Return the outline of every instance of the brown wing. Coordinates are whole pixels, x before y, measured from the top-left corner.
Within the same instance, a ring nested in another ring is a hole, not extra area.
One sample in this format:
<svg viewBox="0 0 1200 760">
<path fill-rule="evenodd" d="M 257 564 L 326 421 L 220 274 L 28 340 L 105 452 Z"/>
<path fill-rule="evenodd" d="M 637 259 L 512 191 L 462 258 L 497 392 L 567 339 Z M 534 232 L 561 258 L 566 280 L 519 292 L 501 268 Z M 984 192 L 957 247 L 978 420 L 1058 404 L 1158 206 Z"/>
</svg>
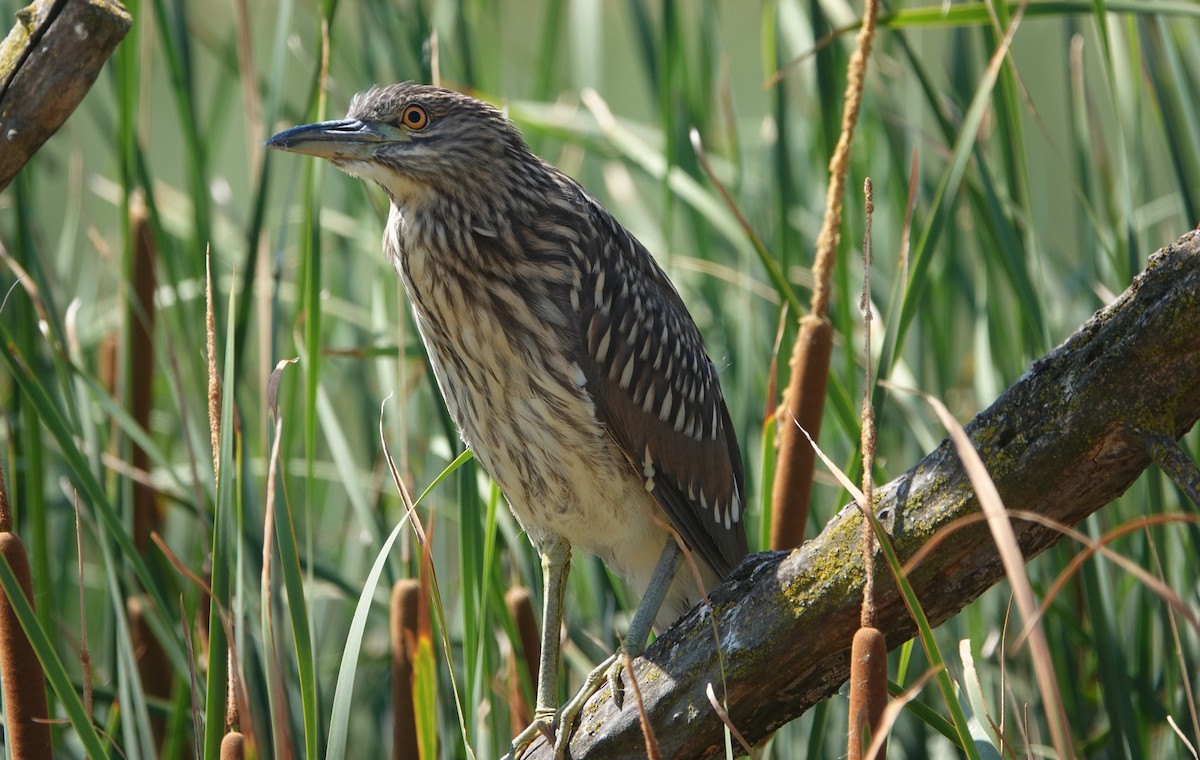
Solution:
<svg viewBox="0 0 1200 760">
<path fill-rule="evenodd" d="M 587 386 L 597 405 L 597 414 L 689 546 L 723 577 L 748 553 L 744 525 L 744 477 L 739 449 L 716 373 L 690 314 L 664 273 L 643 246 L 590 197 L 584 196 L 595 233 L 580 241 L 583 267 L 572 293 L 572 305 L 579 316 Z"/>
</svg>

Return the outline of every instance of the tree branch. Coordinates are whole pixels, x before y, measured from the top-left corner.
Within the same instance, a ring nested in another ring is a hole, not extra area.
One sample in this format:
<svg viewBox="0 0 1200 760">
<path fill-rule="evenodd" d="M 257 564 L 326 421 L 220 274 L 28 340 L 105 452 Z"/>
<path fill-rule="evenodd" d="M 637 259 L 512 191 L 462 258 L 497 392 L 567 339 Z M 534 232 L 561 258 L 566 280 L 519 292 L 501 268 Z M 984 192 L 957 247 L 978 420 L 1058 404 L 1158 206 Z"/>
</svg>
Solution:
<svg viewBox="0 0 1200 760">
<path fill-rule="evenodd" d="M 17 12 L 17 22 L 0 46 L 0 192 L 4 189 L 30 158 L 72 113 L 94 82 L 105 61 L 130 28 L 132 18 L 117 0 L 38 0 Z"/>
<path fill-rule="evenodd" d="M 1098 312 L 1064 343 L 1041 360 L 966 428 L 1009 510 L 1030 510 L 1071 526 L 1123 493 L 1152 461 L 1147 440 L 1176 440 L 1196 424 L 1200 407 L 1200 231 L 1151 256 L 1148 268 L 1117 301 Z M 863 575 L 857 507 L 843 508 L 820 535 L 796 551 L 751 555 L 711 596 L 712 618 L 696 609 L 634 661 L 633 668 L 662 757 L 696 758 L 724 756 L 723 729 L 704 692 L 708 684 L 725 697 L 732 722 L 754 743 L 838 690 L 848 674 L 850 643 L 858 622 Z M 911 471 L 878 490 L 879 513 L 902 560 L 910 558 L 940 529 L 980 511 L 974 493 L 951 443 L 946 440 Z M 909 576 L 926 614 L 936 626 L 1003 578 L 1001 563 L 987 526 L 975 521 L 938 544 Z M 638 714 L 630 700 L 618 711 L 606 686 L 586 705 L 570 745 L 572 758 L 645 758 Z M 893 647 L 914 636 L 915 627 L 885 566 L 876 581 L 879 626 Z M 1013 518 L 1013 528 L 1027 560 L 1054 544 L 1061 536 L 1049 527 Z M 526 757 L 547 759 L 553 753 L 541 742 Z M 714 623 L 724 663 L 724 681 L 714 641 Z"/>
</svg>

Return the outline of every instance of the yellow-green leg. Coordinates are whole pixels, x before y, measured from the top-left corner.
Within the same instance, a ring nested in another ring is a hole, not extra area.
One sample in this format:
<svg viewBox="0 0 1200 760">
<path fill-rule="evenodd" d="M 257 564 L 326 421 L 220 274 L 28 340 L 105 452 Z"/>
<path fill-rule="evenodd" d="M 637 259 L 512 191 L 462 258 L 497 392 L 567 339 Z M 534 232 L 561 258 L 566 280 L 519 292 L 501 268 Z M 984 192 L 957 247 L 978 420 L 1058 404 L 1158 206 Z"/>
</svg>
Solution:
<svg viewBox="0 0 1200 760">
<path fill-rule="evenodd" d="M 557 675 L 560 650 L 560 637 L 564 596 L 570 563 L 571 547 L 565 540 L 552 538 L 539 547 L 542 561 L 544 599 L 541 636 L 541 654 L 539 663 L 536 702 L 533 722 L 512 741 L 509 758 L 518 760 L 539 735 L 544 735 L 549 742 L 555 742 L 555 720 L 557 713 Z"/>
<path fill-rule="evenodd" d="M 624 639 L 622 649 L 632 658 L 643 652 L 651 629 L 682 560 L 682 552 L 673 537 L 669 537 L 657 564 L 647 589 L 640 602 Z M 623 700 L 623 688 L 620 678 L 623 660 L 619 651 L 604 661 L 589 674 L 582 688 L 561 710 L 558 720 L 558 735 L 555 741 L 555 756 L 557 760 L 564 758 L 574 723 L 585 704 L 599 689 L 607 679 L 617 706 L 621 707 Z"/>
</svg>

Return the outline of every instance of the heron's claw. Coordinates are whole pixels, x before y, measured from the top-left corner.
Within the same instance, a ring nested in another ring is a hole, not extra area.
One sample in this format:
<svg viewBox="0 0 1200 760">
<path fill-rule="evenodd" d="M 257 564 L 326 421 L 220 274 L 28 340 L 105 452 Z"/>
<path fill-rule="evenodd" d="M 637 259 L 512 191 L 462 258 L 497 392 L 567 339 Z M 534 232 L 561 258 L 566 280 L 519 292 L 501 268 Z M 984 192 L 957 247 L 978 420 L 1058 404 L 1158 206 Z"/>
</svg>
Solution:
<svg viewBox="0 0 1200 760">
<path fill-rule="evenodd" d="M 505 760 L 520 760 L 528 749 L 535 743 L 539 736 L 545 738 L 547 742 L 556 746 L 556 730 L 558 715 L 552 711 L 545 714 L 536 715 L 532 723 L 513 739 L 508 755 L 506 755 Z"/>
<path fill-rule="evenodd" d="M 600 691 L 603 685 L 607 682 L 612 692 L 614 701 L 620 710 L 623 702 L 624 690 L 621 680 L 621 672 L 625 666 L 619 651 L 597 666 L 588 676 L 579 692 L 562 707 L 557 718 L 558 726 L 561 729 L 555 742 L 555 760 L 564 760 L 567 748 L 576 720 L 589 700 Z"/>
<path fill-rule="evenodd" d="M 601 691 L 606 682 L 610 689 L 617 708 L 622 710 L 624 698 L 624 686 L 622 680 L 624 665 L 622 653 L 618 652 L 601 663 L 589 673 L 581 689 L 555 714 L 549 713 L 536 717 L 533 722 L 513 740 L 511 751 L 505 760 L 519 760 L 540 736 L 544 736 L 548 742 L 554 746 L 554 760 L 566 760 L 568 747 L 576 721 L 590 699 Z"/>
</svg>

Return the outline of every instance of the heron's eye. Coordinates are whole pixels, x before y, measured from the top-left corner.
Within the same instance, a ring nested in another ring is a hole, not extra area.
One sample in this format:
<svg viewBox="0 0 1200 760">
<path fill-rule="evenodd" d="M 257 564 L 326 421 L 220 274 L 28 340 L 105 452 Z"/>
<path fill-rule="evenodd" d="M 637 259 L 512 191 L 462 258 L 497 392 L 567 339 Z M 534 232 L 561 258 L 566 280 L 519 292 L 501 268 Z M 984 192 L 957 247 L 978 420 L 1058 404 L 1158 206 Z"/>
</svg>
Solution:
<svg viewBox="0 0 1200 760">
<path fill-rule="evenodd" d="M 420 105 L 414 104 L 410 104 L 403 109 L 401 116 L 401 122 L 410 129 L 418 131 L 424 129 L 430 122 L 429 116 L 425 108 Z"/>
</svg>

